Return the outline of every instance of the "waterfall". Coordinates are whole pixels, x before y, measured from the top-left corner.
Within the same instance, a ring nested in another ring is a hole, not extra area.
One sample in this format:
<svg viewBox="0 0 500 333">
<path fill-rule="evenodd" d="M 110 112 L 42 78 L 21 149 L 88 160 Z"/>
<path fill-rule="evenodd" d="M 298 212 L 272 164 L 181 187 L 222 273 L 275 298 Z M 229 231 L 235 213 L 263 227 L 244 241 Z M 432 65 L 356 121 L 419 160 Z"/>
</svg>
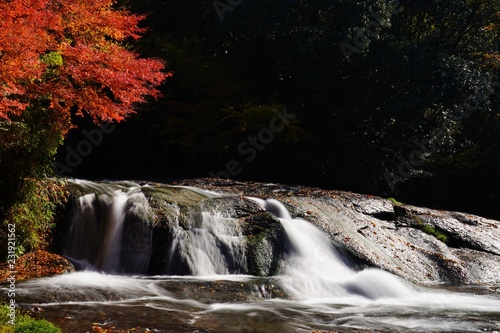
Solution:
<svg viewBox="0 0 500 333">
<path fill-rule="evenodd" d="M 272 199 L 263 200 L 252 198 L 258 202 L 269 212 L 279 218 L 287 237 L 288 250 L 281 269 L 283 288 L 297 299 L 310 299 L 340 297 L 349 297 L 353 295 L 358 295 L 370 299 L 376 299 L 388 297 L 392 298 L 409 296 L 414 292 L 407 285 L 394 275 L 378 269 L 366 269 L 360 272 L 353 271 L 345 264 L 341 255 L 336 251 L 326 233 L 322 231 L 307 221 L 299 219 L 293 219 L 284 205 L 279 201 Z"/>
<path fill-rule="evenodd" d="M 358 271 L 352 269 L 347 256 L 340 252 L 326 233 L 308 221 L 296 218 L 283 203 L 273 199 L 262 199 L 225 195 L 199 189 L 176 186 L 148 186 L 129 182 L 103 183 L 72 181 L 78 197 L 74 199 L 66 225 L 63 252 L 81 271 L 51 277 L 21 281 L 16 289 L 16 302 L 28 308 L 41 308 L 47 318 L 55 320 L 68 332 L 87 332 L 95 329 L 128 331 L 132 327 L 145 331 L 192 332 L 196 331 L 228 333 L 250 331 L 258 333 L 277 332 L 361 331 L 394 332 L 497 332 L 500 324 L 500 295 L 470 286 L 454 291 L 415 286 L 381 269 L 370 268 Z M 9 286 L 0 286 L 0 292 L 8 292 Z M 325 223 L 337 223 L 334 218 Z"/>
<path fill-rule="evenodd" d="M 101 251 L 102 257 L 102 270 L 108 272 L 120 272 L 122 240 L 123 227 L 126 211 L 126 206 L 128 198 L 127 194 L 119 191 L 114 196 L 110 209 L 109 222 L 106 229 L 103 243 L 103 247 Z"/>
<path fill-rule="evenodd" d="M 72 219 L 63 254 L 83 269 L 103 271 L 109 273 L 123 273 L 148 274 L 153 245 L 153 228 L 150 222 L 152 213 L 142 187 L 134 183 L 104 184 L 82 182 L 92 193 L 81 196 L 76 201 Z M 298 299 L 310 299 L 358 295 L 371 299 L 409 295 L 413 291 L 398 278 L 381 270 L 371 268 L 357 273 L 347 266 L 342 255 L 338 253 L 325 233 L 307 221 L 293 218 L 283 204 L 277 200 L 249 198 L 259 203 L 268 212 L 279 218 L 286 236 L 284 260 L 280 264 L 281 281 L 285 290 Z M 156 262 L 165 262 L 165 268 L 156 271 L 174 275 L 187 274 L 201 276 L 248 273 L 246 251 L 247 243 L 238 220 L 227 206 L 223 207 L 217 204 L 217 196 L 212 193 L 193 191 L 206 197 L 183 213 L 179 210 L 174 210 L 175 221 L 170 228 L 164 254 Z M 180 224 L 180 218 L 184 213 L 185 219 Z"/>
<path fill-rule="evenodd" d="M 73 262 L 79 269 L 118 273 L 148 274 L 150 270 L 150 261 L 153 250 L 152 210 L 143 192 L 145 188 L 133 183 L 106 183 L 102 184 L 84 181 L 75 181 L 79 186 L 92 193 L 83 195 L 76 200 L 64 246 L 63 254 Z M 213 275 L 240 274 L 246 272 L 245 240 L 242 234 L 238 219 L 231 217 L 231 213 L 213 206 L 205 207 L 202 201 L 188 210 L 186 223 L 180 224 L 179 220 L 181 213 L 178 208 L 172 208 L 176 220 L 169 230 L 170 234 L 167 240 L 166 251 L 156 262 L 165 261 L 165 268 L 153 270 L 162 273 L 170 274 Z M 216 198 L 220 196 L 215 193 L 193 188 L 184 188 L 205 197 Z M 188 272 L 182 270 L 184 266 L 188 267 Z"/>
<path fill-rule="evenodd" d="M 217 210 L 213 211 L 208 210 L 206 211 L 196 212 L 192 214 L 188 230 L 184 230 L 177 225 L 174 231 L 174 236 L 172 244 L 170 248 L 168 257 L 171 258 L 173 253 L 178 252 L 181 256 L 188 264 L 191 274 L 200 276 L 233 274 L 244 273 L 246 269 L 245 243 L 237 219 L 231 218 Z"/>
<path fill-rule="evenodd" d="M 136 184 L 123 187 L 119 187 L 80 181 L 79 186 L 90 188 L 96 192 L 81 196 L 76 200 L 73 215 L 70 220 L 69 230 L 64 242 L 63 253 L 66 257 L 73 261 L 78 268 L 86 270 L 94 270 L 112 273 L 134 273 L 143 274 L 147 273 L 151 253 L 152 239 L 152 229 L 148 224 L 149 206 L 146 198 Z"/>
</svg>

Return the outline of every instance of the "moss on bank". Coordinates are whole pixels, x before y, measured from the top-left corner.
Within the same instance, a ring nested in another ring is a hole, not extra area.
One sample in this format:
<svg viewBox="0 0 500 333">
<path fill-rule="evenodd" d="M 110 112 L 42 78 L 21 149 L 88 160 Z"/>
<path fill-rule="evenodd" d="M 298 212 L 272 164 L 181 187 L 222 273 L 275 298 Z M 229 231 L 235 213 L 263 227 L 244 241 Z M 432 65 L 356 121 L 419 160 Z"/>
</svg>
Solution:
<svg viewBox="0 0 500 333">
<path fill-rule="evenodd" d="M 393 204 L 398 205 L 403 205 L 405 204 L 401 202 L 392 197 L 388 197 L 390 198 L 386 198 Z"/>
<path fill-rule="evenodd" d="M 449 239 L 447 235 L 433 227 L 427 224 L 424 225 L 419 229 L 423 231 L 423 232 L 432 236 L 444 243 L 448 243 Z"/>
<path fill-rule="evenodd" d="M 449 238 L 448 235 L 434 227 L 422 221 L 422 219 L 418 217 L 414 217 L 414 219 L 417 223 L 416 227 L 423 232 L 434 237 L 445 244 L 449 242 Z"/>
<path fill-rule="evenodd" d="M 17 308 L 14 311 L 15 317 L 11 316 L 11 310 L 8 305 L 2 304 L 0 307 L 0 333 L 59 333 L 62 331 L 60 329 L 51 323 L 45 320 L 34 319 L 27 314 L 23 312 Z M 15 318 L 13 322 L 13 318 Z"/>
</svg>

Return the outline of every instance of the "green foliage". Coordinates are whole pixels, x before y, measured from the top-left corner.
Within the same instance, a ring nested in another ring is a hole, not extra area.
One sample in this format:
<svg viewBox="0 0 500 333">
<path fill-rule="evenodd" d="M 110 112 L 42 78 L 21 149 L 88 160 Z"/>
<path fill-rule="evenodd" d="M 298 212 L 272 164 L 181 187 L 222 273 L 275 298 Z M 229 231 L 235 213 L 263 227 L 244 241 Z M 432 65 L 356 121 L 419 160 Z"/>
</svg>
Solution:
<svg viewBox="0 0 500 333">
<path fill-rule="evenodd" d="M 50 67 L 59 67 L 63 65 L 63 60 L 62 55 L 58 52 L 49 52 L 41 57 L 41 61 L 45 63 Z"/>
<path fill-rule="evenodd" d="M 5 304 L 1 304 L 0 307 L 0 327 L 7 326 L 9 322 L 11 319 L 8 315 L 10 312 L 9 306 Z M 16 317 L 16 323 L 20 322 L 24 322 L 30 319 L 30 317 L 24 314 L 23 315 L 17 307 L 15 311 Z"/>
<path fill-rule="evenodd" d="M 269 128 L 271 119 L 276 118 L 275 112 L 280 113 L 287 106 L 274 104 L 270 105 L 254 105 L 250 103 L 236 107 L 229 107 L 222 110 L 225 116 L 221 120 L 221 126 L 219 134 L 220 144 L 221 148 L 229 142 L 239 141 L 238 144 L 248 139 L 248 135 L 256 136 L 263 128 Z M 295 143 L 303 139 L 306 135 L 300 126 L 300 123 L 293 118 L 282 131 L 274 133 L 273 138 L 283 143 Z M 228 152 L 228 156 L 236 157 L 237 145 L 232 146 L 233 152 Z M 273 146 L 271 141 L 270 146 Z"/>
<path fill-rule="evenodd" d="M 46 80 L 56 79 L 60 74 L 59 67 L 63 66 L 64 63 L 62 55 L 58 52 L 49 52 L 41 57 L 41 61 L 47 64 L 47 68 L 43 76 L 43 79 Z"/>
<path fill-rule="evenodd" d="M 21 184 L 21 180 L 25 178 L 41 178 L 53 175 L 52 166 L 53 160 L 59 146 L 63 141 L 61 129 L 53 126 L 55 114 L 45 108 L 41 101 L 40 105 L 24 112 L 22 116 L 16 118 L 11 121 L 0 120 L 0 201 L 2 204 L 10 204 L 13 200 L 17 191 Z"/>
<path fill-rule="evenodd" d="M 62 331 L 52 324 L 45 320 L 36 320 L 25 314 L 16 307 L 15 314 L 15 327 L 8 322 L 12 319 L 7 315 L 11 312 L 7 305 L 0 305 L 0 333 L 59 333 Z"/>
<path fill-rule="evenodd" d="M 60 333 L 61 331 L 60 329 L 56 327 L 51 323 L 45 320 L 37 320 L 35 321 L 27 322 L 20 325 L 16 327 L 15 332 L 16 333 Z"/>
<path fill-rule="evenodd" d="M 54 215 L 58 204 L 63 203 L 66 196 L 66 192 L 62 181 L 47 179 L 39 180 L 31 178 L 29 179 L 24 179 L 17 193 L 17 199 L 8 210 L 4 221 L 2 227 L 6 227 L 8 223 L 14 224 L 16 228 L 16 234 L 17 256 L 21 255 L 26 252 L 38 249 L 46 245 L 51 229 L 54 225 Z"/>
<path fill-rule="evenodd" d="M 28 110 L 20 117 L 8 121 L 0 120 L 0 228 L 5 229 L 9 223 L 16 223 L 17 249 L 17 254 L 20 255 L 25 252 L 36 249 L 43 245 L 47 237 L 52 221 L 56 201 L 52 201 L 54 196 L 58 197 L 59 190 L 55 190 L 57 183 L 41 180 L 53 174 L 52 165 L 58 147 L 63 141 L 62 131 L 53 125 L 53 114 L 40 102 L 39 106 Z M 4 259 L 6 248 L 1 248 L 0 255 Z"/>
</svg>

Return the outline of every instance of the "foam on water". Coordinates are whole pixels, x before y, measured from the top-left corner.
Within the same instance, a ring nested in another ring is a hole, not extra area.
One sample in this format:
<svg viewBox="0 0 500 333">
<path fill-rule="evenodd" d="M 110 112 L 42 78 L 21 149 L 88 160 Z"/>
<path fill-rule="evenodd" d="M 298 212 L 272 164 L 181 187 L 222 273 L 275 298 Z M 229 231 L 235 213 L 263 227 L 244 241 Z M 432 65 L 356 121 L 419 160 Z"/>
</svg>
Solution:
<svg viewBox="0 0 500 333">
<path fill-rule="evenodd" d="M 194 290 L 204 286 L 206 280 L 208 290 L 210 283 L 219 283 L 223 280 L 233 280 L 238 286 L 242 283 L 253 283 L 254 277 L 234 275 L 226 276 L 214 276 L 213 280 L 200 277 L 142 277 L 120 276 L 91 272 L 77 272 L 63 275 L 20 282 L 17 296 L 19 301 L 25 304 L 24 297 L 31 295 L 41 300 L 36 303 L 48 312 L 70 311 L 76 315 L 84 306 L 89 316 L 97 310 L 112 318 L 119 318 L 126 309 L 135 313 L 147 313 L 151 310 L 157 311 L 155 317 L 158 324 L 162 323 L 163 316 L 170 315 L 181 316 L 192 329 L 177 330 L 180 332 L 190 332 L 204 325 L 219 325 L 212 330 L 219 332 L 235 332 L 233 325 L 237 325 L 243 331 L 250 329 L 255 332 L 309 332 L 313 330 L 364 329 L 381 331 L 416 332 L 493 332 L 500 326 L 500 298 L 496 296 L 483 296 L 441 291 L 431 291 L 424 289 L 405 296 L 370 298 L 353 294 L 337 297 L 302 299 L 263 299 L 259 301 L 252 295 L 246 300 L 223 302 L 217 301 L 217 294 L 223 290 L 214 292 L 214 301 L 201 301 L 181 291 L 186 288 Z M 57 299 L 64 294 L 70 297 Z"/>
</svg>

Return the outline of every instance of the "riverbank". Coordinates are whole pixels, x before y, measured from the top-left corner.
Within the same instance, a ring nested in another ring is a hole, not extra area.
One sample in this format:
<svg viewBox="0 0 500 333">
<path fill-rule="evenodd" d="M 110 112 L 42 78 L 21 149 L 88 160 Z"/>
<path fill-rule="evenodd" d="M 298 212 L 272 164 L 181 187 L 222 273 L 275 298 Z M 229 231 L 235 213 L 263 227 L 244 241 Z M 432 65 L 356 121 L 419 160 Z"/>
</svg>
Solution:
<svg viewBox="0 0 500 333">
<path fill-rule="evenodd" d="M 499 257 L 500 222 L 465 213 L 441 211 L 407 205 L 396 200 L 355 193 L 269 183 L 238 182 L 226 180 L 196 179 L 169 184 L 136 181 L 102 182 L 71 180 L 67 181 L 68 200 L 61 208 L 52 233 L 50 247 L 72 260 L 77 268 L 61 256 L 44 251 L 37 251 L 16 259 L 16 302 L 37 318 L 45 318 L 68 332 L 111 332 L 116 333 L 153 330 L 170 333 L 204 331 L 234 333 L 237 326 L 240 332 L 335 332 L 345 333 L 398 331 L 403 326 L 408 333 L 417 325 L 420 331 L 439 332 L 473 331 L 480 324 L 483 332 L 493 332 L 498 323 Z M 1 278 L 9 271 L 4 263 Z"/>
<path fill-rule="evenodd" d="M 15 270 L 16 281 L 20 281 L 33 278 L 42 277 L 46 277 L 75 271 L 74 266 L 68 260 L 61 256 L 44 250 L 37 250 L 37 251 L 26 254 L 16 259 L 15 269 L 10 269 L 7 262 L 0 263 L 0 281 L 6 281 L 7 278 L 11 276 L 11 272 Z"/>
</svg>

